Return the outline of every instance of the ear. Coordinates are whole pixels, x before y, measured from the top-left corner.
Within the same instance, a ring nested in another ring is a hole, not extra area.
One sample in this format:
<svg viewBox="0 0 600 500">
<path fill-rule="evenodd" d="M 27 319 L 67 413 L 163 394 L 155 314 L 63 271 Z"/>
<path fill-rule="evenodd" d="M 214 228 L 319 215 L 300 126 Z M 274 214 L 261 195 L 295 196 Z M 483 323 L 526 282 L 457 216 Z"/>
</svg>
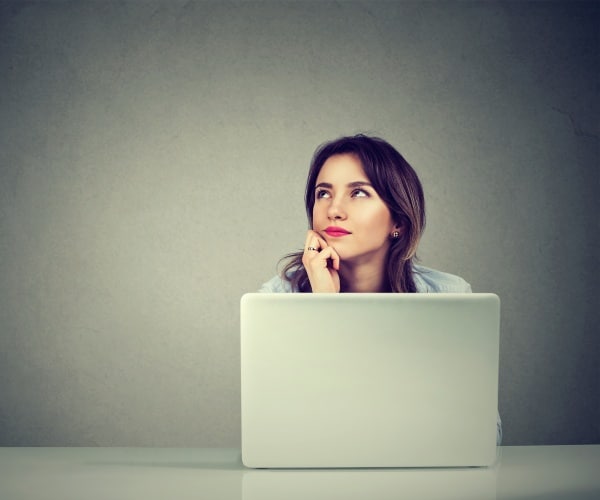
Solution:
<svg viewBox="0 0 600 500">
<path fill-rule="evenodd" d="M 392 239 L 397 239 L 403 234 L 404 230 L 404 225 L 399 223 L 394 225 L 390 235 Z"/>
</svg>

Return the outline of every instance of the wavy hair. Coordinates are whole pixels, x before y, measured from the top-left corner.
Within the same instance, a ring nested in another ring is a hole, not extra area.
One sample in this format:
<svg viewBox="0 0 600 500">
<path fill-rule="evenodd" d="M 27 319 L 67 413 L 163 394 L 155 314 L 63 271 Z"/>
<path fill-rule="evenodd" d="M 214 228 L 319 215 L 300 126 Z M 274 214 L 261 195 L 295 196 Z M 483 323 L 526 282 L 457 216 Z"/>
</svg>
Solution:
<svg viewBox="0 0 600 500">
<path fill-rule="evenodd" d="M 413 277 L 412 264 L 425 224 L 425 206 L 422 186 L 415 171 L 399 152 L 382 138 L 359 135 L 344 137 L 319 145 L 313 156 L 308 175 L 305 193 L 305 205 L 310 229 L 313 227 L 312 213 L 315 200 L 315 184 L 320 171 L 326 160 L 332 156 L 342 154 L 351 154 L 358 158 L 368 179 L 379 196 L 390 210 L 393 221 L 404 228 L 400 237 L 392 240 L 386 259 L 386 267 L 389 289 L 393 292 L 417 292 Z M 311 292 L 310 281 L 302 263 L 303 250 L 284 256 L 280 262 L 286 262 L 282 269 L 282 278 L 290 282 L 293 289 L 302 292 Z"/>
</svg>

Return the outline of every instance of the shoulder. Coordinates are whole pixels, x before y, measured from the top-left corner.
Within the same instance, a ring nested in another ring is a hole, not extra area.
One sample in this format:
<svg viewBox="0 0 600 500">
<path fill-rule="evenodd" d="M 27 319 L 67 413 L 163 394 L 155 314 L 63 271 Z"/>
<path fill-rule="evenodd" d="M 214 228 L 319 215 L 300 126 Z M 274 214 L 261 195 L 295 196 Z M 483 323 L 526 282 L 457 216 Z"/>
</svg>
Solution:
<svg viewBox="0 0 600 500">
<path fill-rule="evenodd" d="M 464 279 L 458 276 L 422 266 L 413 264 L 413 276 L 418 293 L 471 293 L 471 286 Z M 294 293 L 298 290 L 294 290 L 290 282 L 278 275 L 263 284 L 258 291 L 262 293 Z"/>
<path fill-rule="evenodd" d="M 294 291 L 292 287 L 290 282 L 284 279 L 277 275 L 272 278 L 268 281 L 262 285 L 258 291 L 262 293 L 293 293 Z"/>
<path fill-rule="evenodd" d="M 433 269 L 418 265 L 413 264 L 413 277 L 418 293 L 468 293 L 472 292 L 470 284 L 462 278 L 458 276 Z"/>
</svg>

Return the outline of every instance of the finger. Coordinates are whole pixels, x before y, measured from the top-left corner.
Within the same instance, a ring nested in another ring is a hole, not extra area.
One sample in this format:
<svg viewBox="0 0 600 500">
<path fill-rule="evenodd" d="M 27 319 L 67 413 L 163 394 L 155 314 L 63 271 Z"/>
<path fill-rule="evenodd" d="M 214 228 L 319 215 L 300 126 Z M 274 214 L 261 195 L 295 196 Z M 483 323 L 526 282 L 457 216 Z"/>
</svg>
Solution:
<svg viewBox="0 0 600 500">
<path fill-rule="evenodd" d="M 324 248 L 329 246 L 325 239 L 322 237 L 321 236 L 319 233 L 315 232 L 315 236 L 318 241 L 321 248 Z"/>
<path fill-rule="evenodd" d="M 309 231 L 306 238 L 305 245 L 304 249 L 305 253 L 309 251 L 312 252 L 317 251 L 318 253 L 322 249 L 328 246 L 326 241 L 322 238 L 321 238 L 319 234 L 313 231 Z"/>
<path fill-rule="evenodd" d="M 312 240 L 314 238 L 313 231 L 309 230 L 306 235 L 304 247 L 305 249 L 310 246 L 311 246 Z"/>
<path fill-rule="evenodd" d="M 328 247 L 332 249 L 332 254 L 330 258 L 331 258 L 333 267 L 334 269 L 339 271 L 340 265 L 340 258 L 339 256 L 333 247 Z"/>
<path fill-rule="evenodd" d="M 329 260 L 335 261 L 334 260 L 336 257 L 339 263 L 339 258 L 335 251 L 332 247 L 325 247 L 319 253 L 311 252 L 308 261 L 314 269 L 323 268 L 329 268 Z"/>
<path fill-rule="evenodd" d="M 303 257 L 303 261 L 311 286 L 313 293 L 322 292 L 339 292 L 340 288 L 340 283 L 338 270 L 333 267 L 340 258 L 332 247 L 326 247 L 318 253 L 310 252 L 306 252 Z"/>
<path fill-rule="evenodd" d="M 323 262 L 325 267 L 332 267 L 334 270 L 339 271 L 340 263 L 340 257 L 332 246 L 328 246 L 320 251 L 318 255 L 319 261 Z M 329 261 L 331 261 L 331 266 L 329 265 Z"/>
<path fill-rule="evenodd" d="M 320 245 L 317 236 L 315 232 L 311 230 L 308 230 L 304 246 L 305 252 L 310 248 L 314 248 L 318 251 L 320 249 Z"/>
</svg>

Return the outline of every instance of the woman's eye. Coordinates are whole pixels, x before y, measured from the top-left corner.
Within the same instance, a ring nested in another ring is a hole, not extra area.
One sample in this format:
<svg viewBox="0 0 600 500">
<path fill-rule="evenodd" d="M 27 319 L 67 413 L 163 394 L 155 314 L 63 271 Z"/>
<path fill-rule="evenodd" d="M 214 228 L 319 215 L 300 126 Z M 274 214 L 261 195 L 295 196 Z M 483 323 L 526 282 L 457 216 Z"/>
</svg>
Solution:
<svg viewBox="0 0 600 500">
<path fill-rule="evenodd" d="M 326 198 L 327 198 L 330 196 L 328 191 L 324 190 L 318 190 L 316 194 L 317 199 Z"/>
<path fill-rule="evenodd" d="M 368 197 L 369 195 L 365 190 L 361 189 L 355 189 L 351 194 L 352 197 Z"/>
</svg>

